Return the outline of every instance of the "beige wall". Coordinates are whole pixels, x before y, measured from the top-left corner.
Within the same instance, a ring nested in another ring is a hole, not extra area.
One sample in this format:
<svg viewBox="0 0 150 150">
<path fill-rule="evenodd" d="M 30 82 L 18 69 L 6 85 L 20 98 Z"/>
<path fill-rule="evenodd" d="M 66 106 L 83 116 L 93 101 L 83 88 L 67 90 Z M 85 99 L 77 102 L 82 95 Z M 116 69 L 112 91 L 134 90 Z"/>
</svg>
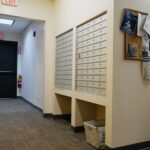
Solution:
<svg viewBox="0 0 150 150">
<path fill-rule="evenodd" d="M 0 14 L 11 15 L 17 16 L 39 20 L 46 21 L 45 26 L 45 49 L 44 53 L 45 73 L 45 83 L 44 87 L 45 91 L 43 101 L 44 99 L 44 112 L 46 113 L 50 113 L 54 110 L 52 110 L 53 106 L 53 102 L 55 98 L 54 91 L 54 74 L 53 76 L 54 68 L 54 62 L 55 62 L 53 53 L 54 49 L 54 32 L 53 9 L 53 1 L 47 0 L 36 0 L 36 3 L 35 0 L 19 0 L 18 2 L 18 6 L 16 7 L 12 7 L 0 4 Z"/>
<path fill-rule="evenodd" d="M 71 114 L 71 97 L 70 97 L 59 95 L 57 93 L 56 98 L 57 100 L 55 104 L 55 111 L 53 113 L 54 115 L 58 115 L 65 114 L 63 115 L 70 114 Z"/>
<path fill-rule="evenodd" d="M 149 117 L 150 111 L 149 107 L 150 105 L 150 82 L 142 80 L 141 69 L 141 62 L 134 61 L 124 60 L 124 35 L 119 29 L 123 8 L 130 8 L 145 12 L 149 12 L 150 0 L 115 0 L 115 18 L 114 23 L 115 21 L 114 40 L 114 80 L 113 91 L 114 95 L 113 100 L 113 139 L 113 147 L 121 146 L 150 140 L 150 121 Z"/>
</svg>

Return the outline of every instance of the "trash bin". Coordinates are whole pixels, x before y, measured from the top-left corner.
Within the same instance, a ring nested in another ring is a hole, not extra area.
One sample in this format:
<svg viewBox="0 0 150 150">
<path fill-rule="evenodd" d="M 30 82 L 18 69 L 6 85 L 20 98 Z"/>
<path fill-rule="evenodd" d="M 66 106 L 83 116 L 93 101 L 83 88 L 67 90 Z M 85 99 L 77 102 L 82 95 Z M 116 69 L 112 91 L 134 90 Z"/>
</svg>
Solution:
<svg viewBox="0 0 150 150">
<path fill-rule="evenodd" d="M 87 142 L 89 144 L 92 146 L 93 146 L 98 149 L 101 149 L 105 147 L 105 120 L 98 121 L 92 120 L 90 121 L 84 122 L 85 133 Z"/>
</svg>

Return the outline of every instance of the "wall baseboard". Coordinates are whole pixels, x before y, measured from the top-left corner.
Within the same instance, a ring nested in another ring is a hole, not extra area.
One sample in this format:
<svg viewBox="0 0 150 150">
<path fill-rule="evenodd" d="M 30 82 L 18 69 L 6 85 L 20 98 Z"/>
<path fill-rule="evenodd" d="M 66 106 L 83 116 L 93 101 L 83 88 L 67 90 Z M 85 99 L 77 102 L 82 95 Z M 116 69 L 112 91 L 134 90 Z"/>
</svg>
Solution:
<svg viewBox="0 0 150 150">
<path fill-rule="evenodd" d="M 62 119 L 66 120 L 70 122 L 71 120 L 71 114 L 68 114 L 56 115 L 49 113 L 44 113 L 43 116 L 45 118 L 49 118 L 58 119 Z"/>
<path fill-rule="evenodd" d="M 20 96 L 16 97 L 24 101 L 29 104 L 33 107 L 42 112 L 43 112 L 43 110 L 37 106 L 36 106 L 29 101 L 24 98 Z"/>
<path fill-rule="evenodd" d="M 52 118 L 53 115 L 50 113 L 43 113 L 43 117 L 46 118 Z"/>
<path fill-rule="evenodd" d="M 53 115 L 53 118 L 56 119 L 63 119 L 67 121 L 71 122 L 71 114 L 64 114 L 60 115 Z"/>
<path fill-rule="evenodd" d="M 125 146 L 116 148 L 111 148 L 106 146 L 105 150 L 141 150 L 145 148 L 150 148 L 150 141 L 146 141 L 146 142 L 139 143 Z"/>
<path fill-rule="evenodd" d="M 71 126 L 72 131 L 74 131 L 76 133 L 80 132 L 84 132 L 85 130 L 84 131 L 84 126 L 75 127 Z"/>
<path fill-rule="evenodd" d="M 63 119 L 68 121 L 71 122 L 71 114 L 68 114 L 56 115 L 49 113 L 44 113 L 43 116 L 45 118 L 52 118 L 57 120 L 58 119 Z M 76 133 L 80 132 L 84 132 L 84 127 L 83 126 L 75 127 L 71 126 L 71 130 L 75 132 Z"/>
</svg>

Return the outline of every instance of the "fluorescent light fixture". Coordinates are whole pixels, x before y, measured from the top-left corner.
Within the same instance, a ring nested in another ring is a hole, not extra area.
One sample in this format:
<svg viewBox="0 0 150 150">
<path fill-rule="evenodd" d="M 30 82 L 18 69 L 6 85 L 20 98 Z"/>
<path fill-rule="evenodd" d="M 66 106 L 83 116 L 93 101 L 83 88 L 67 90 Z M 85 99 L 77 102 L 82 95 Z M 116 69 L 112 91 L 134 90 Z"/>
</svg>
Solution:
<svg viewBox="0 0 150 150">
<path fill-rule="evenodd" d="M 0 24 L 9 25 L 11 25 L 12 26 L 15 20 L 8 19 L 0 18 Z"/>
</svg>

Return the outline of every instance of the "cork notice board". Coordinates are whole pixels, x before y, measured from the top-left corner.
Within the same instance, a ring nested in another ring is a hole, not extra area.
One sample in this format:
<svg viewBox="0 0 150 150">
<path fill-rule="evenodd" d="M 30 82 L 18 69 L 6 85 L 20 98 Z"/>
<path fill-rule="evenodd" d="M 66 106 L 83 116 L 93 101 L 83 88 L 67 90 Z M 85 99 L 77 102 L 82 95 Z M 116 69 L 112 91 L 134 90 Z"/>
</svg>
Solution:
<svg viewBox="0 0 150 150">
<path fill-rule="evenodd" d="M 141 61 L 143 59 L 142 52 L 142 37 L 141 37 L 134 35 L 136 36 L 132 36 L 127 33 L 125 33 L 125 59 L 132 60 L 136 60 Z M 143 15 L 147 15 L 147 13 L 145 13 L 135 10 L 129 9 L 129 10 L 138 15 L 138 13 L 145 14 Z"/>
</svg>

